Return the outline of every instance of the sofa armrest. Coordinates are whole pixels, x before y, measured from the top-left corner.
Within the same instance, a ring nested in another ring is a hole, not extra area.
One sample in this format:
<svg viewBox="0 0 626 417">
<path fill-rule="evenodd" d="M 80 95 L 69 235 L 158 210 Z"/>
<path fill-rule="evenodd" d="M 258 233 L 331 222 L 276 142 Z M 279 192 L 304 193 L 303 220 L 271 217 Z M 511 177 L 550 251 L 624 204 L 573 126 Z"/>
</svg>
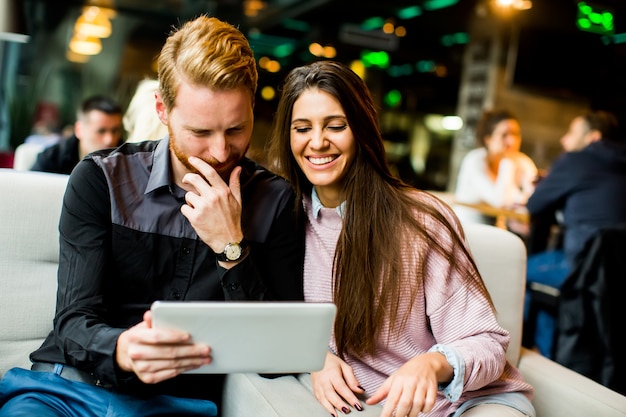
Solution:
<svg viewBox="0 0 626 417">
<path fill-rule="evenodd" d="M 548 359 L 536 352 L 523 348 L 518 366 L 526 381 L 534 387 L 535 391 L 533 402 L 537 412 L 537 417 L 587 417 L 591 416 L 614 417 L 626 417 L 626 397 L 605 387 L 600 384 L 553 361 Z"/>
</svg>

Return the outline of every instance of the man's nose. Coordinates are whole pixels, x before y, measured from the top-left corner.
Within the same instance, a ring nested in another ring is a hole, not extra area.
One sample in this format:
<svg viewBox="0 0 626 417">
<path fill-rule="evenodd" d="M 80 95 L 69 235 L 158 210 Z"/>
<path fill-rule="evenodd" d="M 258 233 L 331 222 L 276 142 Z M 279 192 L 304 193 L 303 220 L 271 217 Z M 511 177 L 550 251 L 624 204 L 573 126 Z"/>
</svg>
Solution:
<svg viewBox="0 0 626 417">
<path fill-rule="evenodd" d="M 121 138 L 121 133 L 117 132 L 105 132 L 103 136 L 103 142 L 106 146 L 110 147 L 114 146 L 118 144 Z"/>
<path fill-rule="evenodd" d="M 229 149 L 227 141 L 225 137 L 220 135 L 214 137 L 211 143 L 210 152 L 211 156 L 220 162 L 224 162 L 224 161 L 228 160 L 229 154 Z"/>
</svg>

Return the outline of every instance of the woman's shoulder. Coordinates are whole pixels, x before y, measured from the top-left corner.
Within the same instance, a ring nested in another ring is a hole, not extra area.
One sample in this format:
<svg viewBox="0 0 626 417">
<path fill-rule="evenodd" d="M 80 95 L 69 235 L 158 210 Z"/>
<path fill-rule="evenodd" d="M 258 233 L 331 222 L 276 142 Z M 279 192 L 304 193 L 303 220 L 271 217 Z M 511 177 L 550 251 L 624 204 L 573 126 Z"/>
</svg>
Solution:
<svg viewBox="0 0 626 417">
<path fill-rule="evenodd" d="M 461 166 L 466 170 L 471 168 L 473 170 L 479 170 L 483 168 L 486 162 L 487 152 L 484 147 L 480 147 L 471 150 L 467 152 L 461 161 Z"/>
<path fill-rule="evenodd" d="M 458 224 L 458 219 L 454 211 L 448 203 L 443 199 L 429 192 L 420 190 L 414 190 L 412 193 L 412 198 L 416 203 L 416 207 L 422 207 L 426 206 L 430 207 L 443 216 L 453 226 Z M 424 212 L 424 210 L 418 210 L 418 211 Z"/>
<path fill-rule="evenodd" d="M 519 164 L 528 169 L 532 169 L 537 170 L 536 165 L 532 159 L 531 157 L 524 153 L 520 152 L 516 155 L 515 161 Z"/>
<path fill-rule="evenodd" d="M 486 148 L 481 146 L 482 147 L 475 148 L 468 151 L 465 155 L 463 159 L 464 160 L 472 160 L 485 158 L 487 154 L 487 152 Z"/>
</svg>

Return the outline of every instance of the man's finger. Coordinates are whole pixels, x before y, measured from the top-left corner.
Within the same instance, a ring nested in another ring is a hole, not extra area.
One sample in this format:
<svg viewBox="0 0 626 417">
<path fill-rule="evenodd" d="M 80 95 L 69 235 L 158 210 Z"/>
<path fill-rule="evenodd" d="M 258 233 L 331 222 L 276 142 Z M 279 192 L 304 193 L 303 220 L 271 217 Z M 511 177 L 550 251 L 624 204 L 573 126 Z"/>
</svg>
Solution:
<svg viewBox="0 0 626 417">
<path fill-rule="evenodd" d="M 223 181 L 220 176 L 214 168 L 209 164 L 200 158 L 192 156 L 188 158 L 189 163 L 194 166 L 209 184 L 213 186 L 219 185 L 220 180 L 223 184 Z"/>
<path fill-rule="evenodd" d="M 229 183 L 229 187 L 233 196 L 234 196 L 237 202 L 241 205 L 242 204 L 240 184 L 240 175 L 243 169 L 239 166 L 236 166 L 231 173 Z"/>
</svg>

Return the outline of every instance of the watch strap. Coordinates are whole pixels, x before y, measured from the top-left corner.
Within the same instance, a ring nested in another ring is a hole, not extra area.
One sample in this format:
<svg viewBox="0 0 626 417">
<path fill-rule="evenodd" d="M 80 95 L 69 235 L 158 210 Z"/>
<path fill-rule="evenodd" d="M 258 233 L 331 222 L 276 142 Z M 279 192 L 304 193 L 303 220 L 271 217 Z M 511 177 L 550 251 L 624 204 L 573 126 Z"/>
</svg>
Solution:
<svg viewBox="0 0 626 417">
<path fill-rule="evenodd" d="M 244 256 L 249 245 L 248 244 L 245 238 L 238 242 L 231 242 L 227 244 L 224 250 L 220 253 L 215 253 L 216 257 L 218 261 L 227 262 L 232 262 L 236 261 L 240 259 Z M 230 259 L 227 255 L 227 251 L 231 245 L 237 245 L 240 249 L 240 255 L 235 259 Z"/>
</svg>

